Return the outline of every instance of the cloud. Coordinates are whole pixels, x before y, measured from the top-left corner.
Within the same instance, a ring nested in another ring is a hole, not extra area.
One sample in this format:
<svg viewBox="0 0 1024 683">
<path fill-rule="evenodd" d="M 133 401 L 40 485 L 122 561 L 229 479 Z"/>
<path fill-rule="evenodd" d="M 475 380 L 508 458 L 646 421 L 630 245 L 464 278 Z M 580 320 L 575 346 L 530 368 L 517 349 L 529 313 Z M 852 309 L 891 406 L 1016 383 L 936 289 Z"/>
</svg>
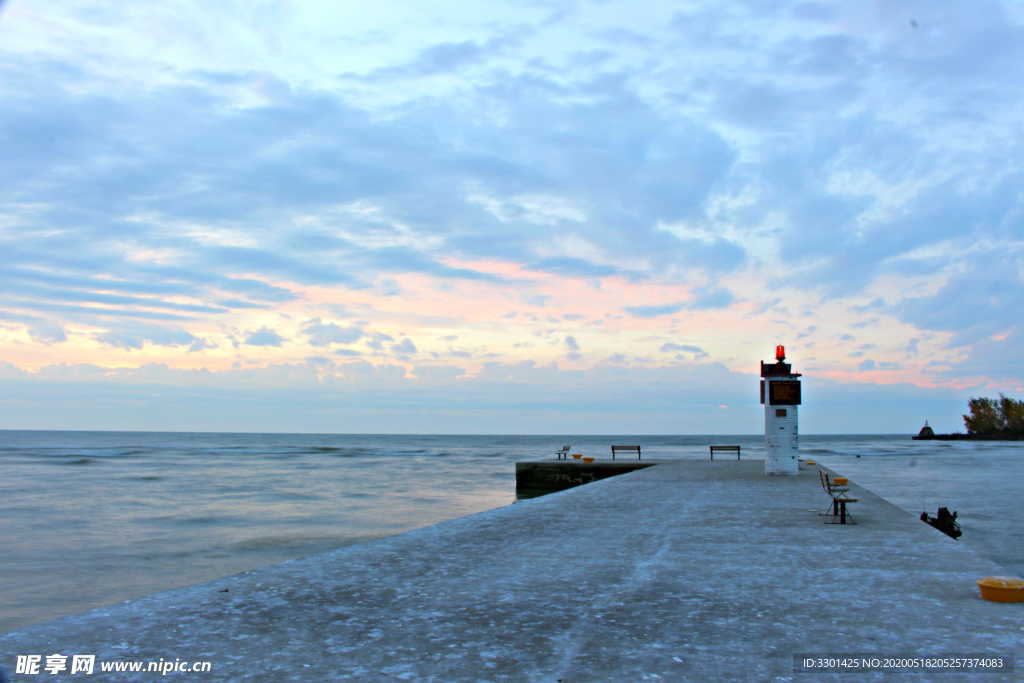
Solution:
<svg viewBox="0 0 1024 683">
<path fill-rule="evenodd" d="M 0 361 L 0 379 L 24 379 L 30 376 L 27 372 L 19 368 L 15 365 L 6 361 Z"/>
<path fill-rule="evenodd" d="M 355 342 L 364 337 L 366 333 L 360 328 L 355 326 L 347 327 L 342 327 L 332 323 L 322 323 L 319 317 L 306 322 L 301 330 L 307 335 L 309 343 L 314 346 L 326 346 L 334 343 L 347 344 Z"/>
<path fill-rule="evenodd" d="M 478 64 L 500 54 L 504 48 L 522 39 L 522 35 L 514 37 L 496 37 L 481 44 L 475 41 L 440 42 L 423 49 L 408 63 L 396 66 L 378 69 L 362 80 L 373 82 L 394 79 L 408 79 L 445 74 Z"/>
<path fill-rule="evenodd" d="M 402 367 L 356 360 L 332 364 L 303 358 L 302 362 L 214 372 L 176 369 L 158 363 L 116 370 L 85 364 L 48 366 L 32 374 L 0 361 L 0 374 L 20 400 L 9 405 L 0 419 L 1 428 L 52 428 L 46 417 L 61 413 L 65 428 L 80 429 L 101 424 L 116 429 L 161 427 L 265 432 L 269 424 L 278 431 L 395 431 L 395 415 L 402 415 L 402 429 L 423 433 L 466 433 L 468 416 L 475 418 L 470 432 L 499 433 L 502 424 L 516 433 L 607 433 L 610 413 L 622 431 L 637 433 L 759 433 L 763 427 L 763 411 L 756 401 L 756 377 L 730 371 L 716 363 L 687 362 L 667 367 L 647 368 L 605 363 L 584 372 L 533 363 L 490 363 L 476 376 L 467 376 L 454 366 L 417 367 L 415 380 Z M 801 412 L 801 428 L 809 433 L 836 432 L 851 427 L 845 416 L 856 412 L 861 431 L 913 432 L 919 427 L 922 411 L 944 430 L 956 429 L 969 391 L 955 393 L 902 385 L 887 386 L 843 384 L 805 375 L 805 403 Z M 128 416 L 122 408 L 127 399 L 141 409 Z M 721 403 L 732 406 L 733 415 L 717 417 Z M 628 406 L 621 401 L 622 386 L 631 387 Z M 452 392 L 451 382 L 458 381 L 459 391 Z"/>
<path fill-rule="evenodd" d="M 687 307 L 694 310 L 699 310 L 720 308 L 724 308 L 733 302 L 734 298 L 731 292 L 723 288 L 716 288 L 704 287 L 699 288 L 695 291 L 696 297 Z"/>
<path fill-rule="evenodd" d="M 189 347 L 189 352 L 200 352 L 205 350 L 218 348 L 218 345 L 208 340 L 196 338 Z"/>
<path fill-rule="evenodd" d="M 257 300 L 267 302 L 285 302 L 295 299 L 296 295 L 286 288 L 272 285 L 256 279 L 232 277 L 214 277 L 211 283 L 220 289 L 246 295 Z"/>
<path fill-rule="evenodd" d="M 955 332 L 952 342 L 955 347 L 975 343 L 991 335 L 1011 330 L 1022 330 L 1018 316 L 1009 315 L 1010 311 L 1024 310 L 1024 253 L 1004 250 L 994 251 L 985 250 L 976 252 L 963 259 L 960 272 L 954 275 L 933 295 L 906 299 L 895 309 L 902 319 L 923 329 Z"/>
<path fill-rule="evenodd" d="M 134 309 L 125 309 L 105 307 L 69 305 L 36 301 L 14 297 L 10 297 L 4 300 L 3 304 L 16 311 L 25 310 L 39 312 L 49 312 L 67 314 L 71 318 L 87 320 L 102 320 L 108 318 L 135 318 L 143 320 L 179 321 L 190 320 L 192 317 L 173 313 L 165 313 Z"/>
<path fill-rule="evenodd" d="M 222 315 L 233 309 L 266 308 L 269 304 L 293 300 L 296 296 L 287 290 L 254 279 L 224 277 L 209 273 L 151 265 L 118 269 L 116 275 L 97 276 L 91 271 L 100 268 L 65 259 L 67 267 L 58 272 L 35 265 L 9 267 L 0 276 L 0 291 L 16 292 L 18 296 L 7 297 L 0 305 L 18 309 L 61 313 L 69 319 L 91 323 L 110 316 L 148 320 L 186 320 L 211 314 Z M 21 247 L 13 246 L 13 260 L 37 260 L 35 256 Z M 225 291 L 245 294 L 257 299 L 257 303 L 241 299 L 222 299 L 220 293 Z M 192 303 L 170 300 L 184 297 L 209 303 Z M 84 266 L 91 272 L 77 271 Z"/>
<path fill-rule="evenodd" d="M 393 341 L 393 337 L 384 333 L 372 333 L 367 344 L 370 348 L 378 351 L 383 349 L 383 343 Z"/>
<path fill-rule="evenodd" d="M 647 318 L 652 318 L 676 313 L 687 307 L 685 301 L 680 303 L 659 305 L 652 305 L 630 306 L 624 307 L 623 310 L 636 317 Z"/>
<path fill-rule="evenodd" d="M 962 383 L 981 384 L 987 392 L 1003 391 L 1018 393 L 1024 392 L 1024 332 L 1018 327 L 1006 333 L 979 340 L 966 348 L 966 356 L 961 360 L 942 362 L 943 367 L 936 372 L 940 379 L 947 381 L 952 380 Z"/>
<path fill-rule="evenodd" d="M 715 133 L 695 122 L 661 118 L 647 104 L 630 95 L 621 82 L 598 81 L 578 84 L 581 94 L 601 93 L 606 101 L 583 106 L 558 103 L 549 91 L 537 91 L 537 78 L 506 79 L 506 92 L 481 90 L 478 97 L 532 97 L 533 106 L 516 112 L 506 133 L 511 147 L 483 128 L 465 128 L 478 155 L 468 157 L 438 138 L 430 148 L 418 141 L 416 131 L 459 115 L 444 107 L 421 107 L 391 121 L 373 120 L 363 112 L 317 93 L 288 90 L 271 107 L 234 110 L 211 90 L 191 93 L 157 88 L 135 96 L 130 107 L 92 96 L 46 93 L 51 110 L 79 111 L 80 124 L 60 129 L 79 172 L 62 184 L 80 206 L 101 189 L 117 192 L 133 211 L 223 225 L 230 217 L 279 215 L 282 207 L 327 207 L 354 201 L 373 201 L 384 208 L 384 220 L 372 219 L 374 227 L 387 230 L 395 221 L 449 235 L 462 249 L 484 255 L 493 249 L 474 249 L 455 225 L 469 219 L 496 229 L 503 223 L 468 201 L 459 190 L 470 177 L 490 191 L 542 194 L 550 189 L 544 172 L 533 171 L 538 153 L 570 165 L 563 194 L 576 196 L 596 220 L 594 235 L 605 249 L 636 251 L 636 246 L 667 246 L 677 258 L 688 258 L 688 248 L 653 231 L 655 222 L 697 212 L 715 174 L 731 164 L 731 150 Z M 341 254 L 351 260 L 403 272 L 427 272 L 445 277 L 488 278 L 487 274 L 443 265 L 422 250 L 406 246 L 362 247 L 359 241 L 323 234 L 319 243 L 287 230 L 280 237 L 285 250 L 256 246 L 202 244 L 198 261 L 243 272 L 258 271 L 302 283 L 361 283 L 347 269 L 331 268 L 319 258 L 293 258 L 295 248 Z M 171 147 L 159 137 L 149 146 L 127 144 L 116 163 L 105 167 L 93 161 L 96 152 L 115 139 L 127 139 L 110 128 L 85 122 L 121 119 L 125 130 L 148 128 L 166 112 L 178 117 L 186 136 Z M 540 267 L 586 274 L 607 274 L 616 270 L 567 255 L 532 261 Z M 533 232 L 516 223 L 488 238 L 491 248 L 507 240 L 512 252 L 529 253 Z M 552 132 L 573 127 L 575 135 L 539 134 L 533 123 L 538 115 L 550 120 Z M 40 103 L 24 97 L 24 119 L 9 122 L 14 129 L 24 128 Z M 255 154 L 249 140 L 270 134 L 281 143 Z M 148 242 L 157 238 L 156 228 L 135 222 L 136 238 Z M 39 164 L 34 171 L 46 189 L 49 182 L 46 165 Z M 133 179 L 115 190 L 114 175 Z M 718 258 L 713 251 L 694 255 L 706 261 Z M 615 183 L 617 197 L 607 194 L 609 182 Z M 25 129 L 25 135 L 36 138 L 45 133 Z M 366 223 L 366 217 L 351 216 L 350 223 Z M 191 109 L 182 103 L 185 94 L 192 96 Z M 161 236 L 164 243 L 188 242 Z M 202 182 L 184 183 L 195 176 Z"/>
<path fill-rule="evenodd" d="M 417 353 L 417 348 L 410 338 L 404 338 L 401 342 L 391 345 L 391 351 L 399 355 L 408 355 Z"/>
<path fill-rule="evenodd" d="M 280 347 L 285 339 L 273 330 L 265 326 L 258 330 L 248 333 L 245 339 L 244 343 L 251 346 L 265 346 Z"/>
<path fill-rule="evenodd" d="M 292 361 L 262 379 L 322 378 L 306 362 L 311 346 L 340 362 L 359 351 L 334 353 L 333 345 L 359 343 L 367 358 L 409 351 L 392 322 L 416 339 L 458 335 L 465 349 L 424 350 L 442 357 L 463 356 L 469 374 L 496 348 L 522 378 L 572 380 L 577 376 L 515 365 L 539 352 L 487 317 L 518 304 L 560 322 L 586 316 L 589 372 L 629 337 L 629 319 L 640 319 L 656 341 L 679 338 L 669 317 L 685 311 L 709 311 L 723 323 L 703 332 L 699 352 L 738 363 L 744 336 L 770 337 L 799 314 L 808 321 L 791 327 L 823 367 L 849 362 L 847 348 L 827 348 L 846 331 L 877 345 L 874 368 L 922 383 L 1022 387 L 1021 261 L 1022 169 L 1011 161 L 1024 153 L 1018 122 L 1022 96 L 1013 77 L 1024 56 L 1020 14 L 1005 3 L 914 3 L 907 8 L 918 27 L 868 4 L 725 2 L 638 13 L 626 2 L 614 1 L 559 7 L 495 5 L 484 17 L 438 6 L 428 31 L 405 15 L 366 6 L 355 16 L 277 8 L 271 22 L 245 16 L 217 41 L 205 41 L 156 10 L 95 14 L 56 4 L 47 13 L 4 13 L 7 38 L 0 47 L 0 120 L 6 164 L 0 165 L 0 309 L 2 354 L 30 367 L 53 360 L 133 367 L 147 346 L 167 364 L 218 365 L 213 342 L 188 330 L 246 330 L 233 343 L 273 344 Z M 677 343 L 635 365 L 670 363 L 699 353 Z M 303 321 L 297 345 L 262 324 L 271 319 Z M 224 25 L 227 10 L 211 3 L 195 11 L 195 25 Z M 545 322 L 523 312 L 512 333 L 532 336 Z M 638 283 L 690 294 L 641 299 Z M 173 49 L 154 50 L 143 38 L 157 31 Z M 581 353 L 556 344 L 545 353 Z"/>
<path fill-rule="evenodd" d="M 188 313 L 225 313 L 227 309 L 202 305 L 172 302 L 156 298 L 109 294 L 95 291 L 78 291 L 71 289 L 59 289 L 21 284 L 16 291 L 23 296 L 28 295 L 42 300 L 79 302 L 89 304 L 121 305 L 145 308 L 155 308 Z"/>
<path fill-rule="evenodd" d="M 28 332 L 32 340 L 44 344 L 51 344 L 66 341 L 67 337 L 63 326 L 56 322 L 45 320 L 40 320 L 29 325 Z"/>
<path fill-rule="evenodd" d="M 803 339 L 811 336 L 817 329 L 817 325 L 810 325 L 798 333 L 796 337 L 798 339 Z M 864 346 L 860 347 L 864 349 Z"/>
<path fill-rule="evenodd" d="M 684 310 L 707 310 L 728 307 L 735 299 L 728 289 L 708 286 L 694 288 L 692 298 L 686 301 L 656 305 L 627 306 L 621 309 L 635 317 L 652 318 L 674 314 Z"/>
<path fill-rule="evenodd" d="M 415 368 L 416 377 L 423 382 L 432 383 L 445 383 L 456 378 L 461 377 L 465 375 L 465 370 L 461 367 L 441 365 L 436 366 L 418 365 Z"/>
<path fill-rule="evenodd" d="M 133 323 L 112 329 L 94 336 L 97 341 L 110 346 L 127 350 L 139 350 L 146 344 L 171 347 L 189 346 L 194 348 L 197 344 L 201 348 L 205 347 L 206 342 L 198 339 L 185 330 L 178 328 Z"/>
<path fill-rule="evenodd" d="M 565 345 L 568 350 L 566 357 L 570 360 L 576 361 L 581 359 L 582 355 L 580 352 L 580 347 L 574 336 L 570 335 L 565 337 L 564 342 Z"/>
<path fill-rule="evenodd" d="M 403 291 L 396 281 L 391 279 L 387 279 L 380 282 L 378 286 L 378 290 L 382 296 L 399 296 Z"/>
<path fill-rule="evenodd" d="M 265 310 L 271 309 L 273 307 L 265 303 L 260 303 L 247 301 L 239 299 L 222 299 L 217 302 L 219 306 L 230 309 L 242 309 Z"/>
<path fill-rule="evenodd" d="M 620 269 L 607 265 L 591 263 L 581 259 L 564 257 L 566 258 L 554 258 L 538 260 L 525 265 L 527 269 L 563 275 L 583 277 L 600 277 L 614 275 L 621 273 Z"/>
<path fill-rule="evenodd" d="M 707 355 L 699 346 L 671 343 L 665 343 L 660 347 L 660 351 L 665 352 L 682 352 L 691 353 L 699 355 Z"/>
</svg>

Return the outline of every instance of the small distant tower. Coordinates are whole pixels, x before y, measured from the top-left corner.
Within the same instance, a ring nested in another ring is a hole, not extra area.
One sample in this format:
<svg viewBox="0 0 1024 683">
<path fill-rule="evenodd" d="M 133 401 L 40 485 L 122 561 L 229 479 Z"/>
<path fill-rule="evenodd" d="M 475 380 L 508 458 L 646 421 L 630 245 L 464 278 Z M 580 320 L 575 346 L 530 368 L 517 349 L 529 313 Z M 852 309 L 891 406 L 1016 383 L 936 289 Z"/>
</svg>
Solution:
<svg viewBox="0 0 1024 683">
<path fill-rule="evenodd" d="M 761 360 L 761 402 L 765 407 L 765 475 L 796 475 L 798 471 L 798 407 L 801 403 L 801 390 L 800 373 L 792 373 L 790 364 L 785 363 L 785 347 L 779 344 L 776 348 L 776 363 L 767 365 Z"/>
</svg>

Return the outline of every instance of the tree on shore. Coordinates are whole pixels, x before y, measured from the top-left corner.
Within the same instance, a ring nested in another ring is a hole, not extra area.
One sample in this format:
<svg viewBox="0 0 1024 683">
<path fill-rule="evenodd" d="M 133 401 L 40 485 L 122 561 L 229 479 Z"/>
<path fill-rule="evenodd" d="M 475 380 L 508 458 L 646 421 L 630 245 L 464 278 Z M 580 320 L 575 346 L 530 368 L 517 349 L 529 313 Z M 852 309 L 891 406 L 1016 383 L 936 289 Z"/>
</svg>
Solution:
<svg viewBox="0 0 1024 683">
<path fill-rule="evenodd" d="M 1024 433 L 1024 401 L 1011 399 L 1004 396 L 1000 395 L 1001 409 L 1006 430 L 1015 433 Z"/>
<path fill-rule="evenodd" d="M 985 398 L 971 398 L 968 403 L 970 414 L 963 417 L 967 433 L 974 435 L 1010 434 L 1024 434 L 1024 400 L 1017 400 L 1000 395 L 999 399 Z"/>
</svg>

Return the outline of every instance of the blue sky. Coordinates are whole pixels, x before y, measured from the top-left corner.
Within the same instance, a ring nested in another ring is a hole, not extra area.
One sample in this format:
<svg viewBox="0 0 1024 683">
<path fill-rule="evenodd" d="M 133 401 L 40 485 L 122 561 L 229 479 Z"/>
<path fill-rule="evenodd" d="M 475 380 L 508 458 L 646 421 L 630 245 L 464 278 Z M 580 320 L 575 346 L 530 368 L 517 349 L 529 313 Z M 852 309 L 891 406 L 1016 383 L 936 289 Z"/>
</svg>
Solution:
<svg viewBox="0 0 1024 683">
<path fill-rule="evenodd" d="M 801 428 L 807 432 L 914 432 L 927 417 L 939 430 L 959 430 L 967 396 L 1023 393 L 1024 232 L 1020 66 L 1024 61 L 1024 6 L 1016 2 L 647 2 L 408 3 L 232 2 L 11 2 L 0 6 L 0 139 L 6 154 L 0 173 L 0 374 L 6 386 L 0 428 L 150 429 L 361 432 L 650 433 L 760 432 L 757 365 L 783 343 L 805 383 Z"/>
</svg>

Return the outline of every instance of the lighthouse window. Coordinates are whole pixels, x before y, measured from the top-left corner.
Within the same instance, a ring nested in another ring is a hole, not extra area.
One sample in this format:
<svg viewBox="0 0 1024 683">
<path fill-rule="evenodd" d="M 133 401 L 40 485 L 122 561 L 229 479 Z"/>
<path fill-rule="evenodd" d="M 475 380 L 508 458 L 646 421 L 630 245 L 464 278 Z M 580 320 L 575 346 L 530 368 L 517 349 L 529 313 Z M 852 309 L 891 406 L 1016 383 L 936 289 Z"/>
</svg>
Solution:
<svg viewBox="0 0 1024 683">
<path fill-rule="evenodd" d="M 800 381 L 771 381 L 769 389 L 769 404 L 774 405 L 801 405 Z"/>
<path fill-rule="evenodd" d="M 776 409 L 775 412 L 776 417 L 786 417 L 787 415 L 787 409 Z"/>
</svg>

